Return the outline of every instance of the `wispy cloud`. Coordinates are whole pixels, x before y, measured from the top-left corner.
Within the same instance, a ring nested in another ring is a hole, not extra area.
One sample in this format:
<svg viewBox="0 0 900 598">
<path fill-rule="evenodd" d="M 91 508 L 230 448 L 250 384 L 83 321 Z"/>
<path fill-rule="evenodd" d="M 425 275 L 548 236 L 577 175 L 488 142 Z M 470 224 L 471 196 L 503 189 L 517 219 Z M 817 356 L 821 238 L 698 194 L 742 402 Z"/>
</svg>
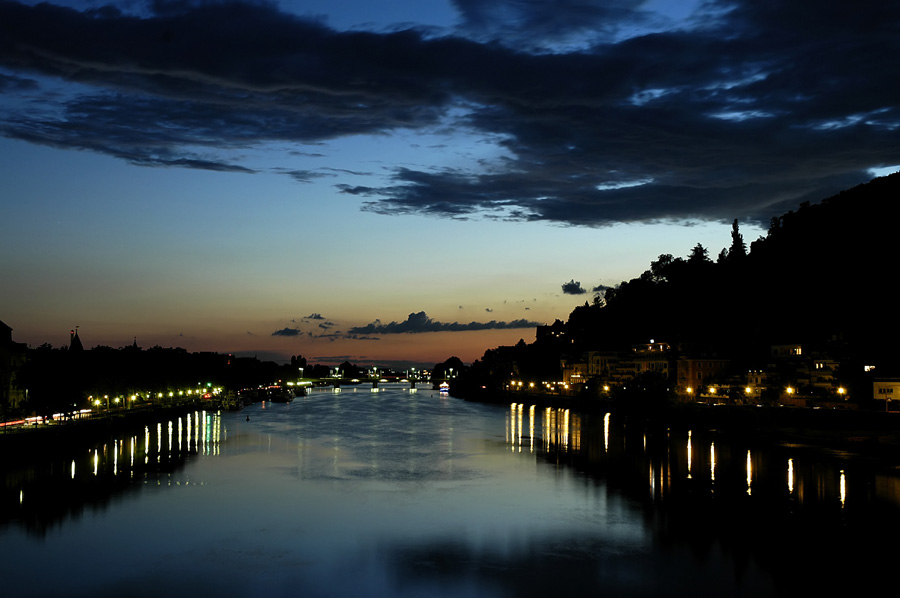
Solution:
<svg viewBox="0 0 900 598">
<path fill-rule="evenodd" d="M 298 336 L 302 333 L 299 329 L 286 327 L 275 331 L 270 335 L 273 336 L 294 337 Z"/>
</svg>

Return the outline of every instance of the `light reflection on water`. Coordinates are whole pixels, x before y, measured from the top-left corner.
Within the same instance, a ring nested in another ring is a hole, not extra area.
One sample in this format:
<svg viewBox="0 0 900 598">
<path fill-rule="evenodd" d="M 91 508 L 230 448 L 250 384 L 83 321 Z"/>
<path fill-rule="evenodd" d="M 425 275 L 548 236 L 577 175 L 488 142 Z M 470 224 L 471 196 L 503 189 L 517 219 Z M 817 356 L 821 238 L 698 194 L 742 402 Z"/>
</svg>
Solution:
<svg viewBox="0 0 900 598">
<path fill-rule="evenodd" d="M 14 596 L 138 596 L 210 594 L 229 596 L 524 596 L 576 594 L 637 595 L 768 595 L 854 584 L 860 589 L 877 581 L 872 573 L 855 581 L 840 572 L 864 559 L 870 572 L 877 563 L 866 546 L 896 528 L 900 491 L 897 475 L 848 459 L 838 461 L 794 447 L 757 447 L 704 430 L 649 429 L 624 417 L 515 403 L 504 406 L 473 404 L 426 391 L 415 393 L 385 384 L 375 393 L 365 387 L 318 391 L 288 404 L 259 403 L 237 413 L 197 411 L 131 430 L 89 448 L 71 452 L 62 447 L 50 458 L 4 469 L 0 572 Z M 896 557 L 891 547 L 881 557 Z"/>
</svg>

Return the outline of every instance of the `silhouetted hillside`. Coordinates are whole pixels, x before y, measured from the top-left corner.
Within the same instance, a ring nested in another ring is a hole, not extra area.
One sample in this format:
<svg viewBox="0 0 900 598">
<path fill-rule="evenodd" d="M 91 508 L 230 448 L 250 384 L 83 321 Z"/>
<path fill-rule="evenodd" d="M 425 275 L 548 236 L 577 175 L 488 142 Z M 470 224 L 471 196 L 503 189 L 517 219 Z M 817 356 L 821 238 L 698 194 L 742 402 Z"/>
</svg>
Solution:
<svg viewBox="0 0 900 598">
<path fill-rule="evenodd" d="M 896 319 L 893 307 L 891 272 L 895 203 L 900 195 L 900 174 L 874 180 L 813 205 L 805 204 L 773 221 L 767 235 L 746 248 L 735 221 L 732 244 L 714 263 L 699 244 L 686 259 L 663 254 L 642 276 L 622 283 L 606 294 L 606 301 L 576 308 L 566 323 L 576 348 L 592 347 L 617 348 L 654 338 L 695 350 L 713 350 L 748 359 L 773 343 L 795 343 L 838 346 L 860 358 L 892 358 L 900 354 L 895 346 Z"/>
<path fill-rule="evenodd" d="M 773 220 L 766 236 L 747 245 L 734 221 L 731 245 L 712 259 L 708 250 L 698 243 L 685 258 L 661 254 L 642 275 L 608 290 L 604 297 L 575 308 L 565 323 L 558 322 L 533 343 L 489 350 L 475 367 L 479 384 L 527 371 L 557 369 L 561 357 L 577 357 L 587 350 L 620 351 L 653 339 L 669 343 L 682 356 L 716 355 L 730 360 L 737 368 L 751 367 L 767 359 L 772 344 L 797 344 L 829 355 L 854 371 L 862 371 L 861 364 L 876 365 L 881 373 L 889 372 L 900 361 L 894 293 L 894 216 L 900 193 L 900 172 L 848 190 L 815 204 L 806 204 Z"/>
</svg>

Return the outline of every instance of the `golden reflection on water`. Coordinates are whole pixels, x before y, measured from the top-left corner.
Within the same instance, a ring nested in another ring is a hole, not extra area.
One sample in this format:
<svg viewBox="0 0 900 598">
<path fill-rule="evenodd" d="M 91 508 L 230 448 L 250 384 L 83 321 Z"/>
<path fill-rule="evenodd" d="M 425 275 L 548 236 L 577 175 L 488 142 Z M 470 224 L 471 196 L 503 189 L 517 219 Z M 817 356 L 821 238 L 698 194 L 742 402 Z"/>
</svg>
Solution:
<svg viewBox="0 0 900 598">
<path fill-rule="evenodd" d="M 610 417 L 611 415 L 608 411 L 604 416 L 604 429 L 603 433 L 604 443 L 604 452 L 609 452 L 609 435 Z"/>
<path fill-rule="evenodd" d="M 581 449 L 581 419 L 579 415 L 571 413 L 569 409 L 554 409 L 549 407 L 544 409 L 542 413 L 540 433 L 543 441 L 542 446 L 543 450 L 548 452 L 552 449 L 565 451 Z M 507 445 L 514 451 L 521 452 L 524 445 L 523 438 L 525 434 L 524 411 L 524 404 L 518 403 L 510 403 L 510 410 L 507 415 L 506 436 Z M 537 421 L 535 404 L 528 407 L 528 443 L 530 452 L 534 452 Z"/>
<path fill-rule="evenodd" d="M 522 448 L 522 439 L 523 417 L 523 404 L 518 404 L 517 409 L 516 419 L 518 428 L 517 433 L 518 448 L 520 453 Z"/>
<path fill-rule="evenodd" d="M 729 445 L 726 438 L 711 439 L 714 435 L 705 436 L 703 431 L 690 430 L 680 439 L 669 429 L 662 436 L 649 430 L 642 430 L 639 443 L 634 448 L 640 450 L 639 464 L 642 477 L 653 500 L 661 500 L 678 493 L 679 480 L 691 480 L 691 485 L 700 484 L 712 494 L 737 490 L 748 496 L 766 496 L 777 489 L 784 497 L 803 503 L 811 500 L 846 506 L 851 492 L 848 473 L 816 458 L 798 462 L 796 457 L 786 457 L 786 487 L 781 473 L 774 478 L 766 473 L 785 472 L 778 466 L 773 470 L 765 467 L 768 458 L 777 451 Z M 506 430 L 507 444 L 512 452 L 522 453 L 528 436 L 528 451 L 532 453 L 536 450 L 548 453 L 568 452 L 575 456 L 584 457 L 601 471 L 608 459 L 631 453 L 629 458 L 634 459 L 637 454 L 627 450 L 627 437 L 624 426 L 610 413 L 603 413 L 601 425 L 598 417 L 594 435 L 585 437 L 587 451 L 582 451 L 582 416 L 577 412 L 561 408 L 542 408 L 538 418 L 536 405 L 528 406 L 527 433 L 525 429 L 525 404 L 513 402 L 507 415 Z M 876 478 L 877 493 L 900 506 L 900 475 L 881 475 Z M 708 476 L 705 481 L 694 475 L 695 471 L 708 470 Z M 694 451 L 696 444 L 709 450 Z M 810 494 L 807 490 L 815 488 L 815 494 Z M 614 448 L 619 447 L 626 453 L 621 453 Z M 777 462 L 784 463 L 779 456 Z"/>
<path fill-rule="evenodd" d="M 753 478 L 752 465 L 751 452 L 752 451 L 748 450 L 746 460 L 747 484 L 747 494 L 751 496 L 752 476 Z"/>
<path fill-rule="evenodd" d="M 844 507 L 846 500 L 846 483 L 845 474 L 844 470 L 840 470 L 840 498 L 841 506 Z"/>
<path fill-rule="evenodd" d="M 542 426 L 543 432 L 542 436 L 543 440 L 543 445 L 544 451 L 549 452 L 551 440 L 549 432 L 550 428 L 551 414 L 552 411 L 550 407 L 546 407 L 544 411 L 543 416 L 543 421 Z"/>
<path fill-rule="evenodd" d="M 687 463 L 687 478 L 690 479 L 692 478 L 691 472 L 692 468 L 692 433 L 689 429 L 687 437 L 686 455 Z"/>
<path fill-rule="evenodd" d="M 534 453 L 534 436 L 535 416 L 535 412 L 536 406 L 532 404 L 529 409 L 529 426 L 530 452 Z"/>
<path fill-rule="evenodd" d="M 182 458 L 188 453 L 194 451 L 209 455 L 219 455 L 224 431 L 220 414 L 215 414 L 203 412 L 202 416 L 207 424 L 201 436 L 195 436 L 193 440 L 190 435 L 193 421 L 199 421 L 201 414 L 196 413 L 187 416 L 187 426 L 184 419 L 171 420 L 166 423 L 166 432 L 167 442 L 163 442 L 163 422 L 157 422 L 155 443 L 151 426 L 144 426 L 143 439 L 140 443 L 136 434 L 112 439 L 111 443 L 97 446 L 88 451 L 90 465 L 85 470 L 93 477 L 111 474 L 114 478 L 127 472 L 130 478 L 135 478 L 136 464 L 148 465 L 153 457 L 156 464 Z M 66 459 L 65 475 L 69 479 L 77 479 L 81 459 Z M 198 427 L 194 432 L 200 432 Z"/>
</svg>

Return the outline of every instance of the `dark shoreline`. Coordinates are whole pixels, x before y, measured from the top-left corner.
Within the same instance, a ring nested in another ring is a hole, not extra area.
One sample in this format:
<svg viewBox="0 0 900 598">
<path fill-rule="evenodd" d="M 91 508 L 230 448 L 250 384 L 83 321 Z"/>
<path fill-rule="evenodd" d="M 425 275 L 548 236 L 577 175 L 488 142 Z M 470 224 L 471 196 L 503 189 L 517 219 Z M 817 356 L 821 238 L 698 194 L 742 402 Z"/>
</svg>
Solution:
<svg viewBox="0 0 900 598">
<path fill-rule="evenodd" d="M 853 410 L 815 409 L 777 406 L 751 406 L 684 404 L 671 404 L 657 409 L 641 408 L 628 408 L 611 400 L 589 399 L 514 392 L 498 392 L 455 397 L 468 401 L 499 404 L 521 403 L 546 408 L 568 409 L 587 414 L 611 412 L 641 421 L 649 428 L 682 430 L 703 429 L 735 437 L 776 444 L 797 446 L 829 453 L 844 453 L 880 462 L 886 465 L 900 467 L 900 413 L 889 413 Z"/>
<path fill-rule="evenodd" d="M 79 419 L 36 426 L 31 429 L 8 430 L 0 433 L 0 453 L 9 455 L 11 451 L 27 451 L 31 453 L 40 453 L 53 451 L 63 443 L 78 446 L 95 443 L 120 434 L 125 431 L 155 422 L 167 417 L 177 417 L 206 407 L 202 405 L 187 404 L 174 406 L 143 408 L 84 419 Z"/>
</svg>

